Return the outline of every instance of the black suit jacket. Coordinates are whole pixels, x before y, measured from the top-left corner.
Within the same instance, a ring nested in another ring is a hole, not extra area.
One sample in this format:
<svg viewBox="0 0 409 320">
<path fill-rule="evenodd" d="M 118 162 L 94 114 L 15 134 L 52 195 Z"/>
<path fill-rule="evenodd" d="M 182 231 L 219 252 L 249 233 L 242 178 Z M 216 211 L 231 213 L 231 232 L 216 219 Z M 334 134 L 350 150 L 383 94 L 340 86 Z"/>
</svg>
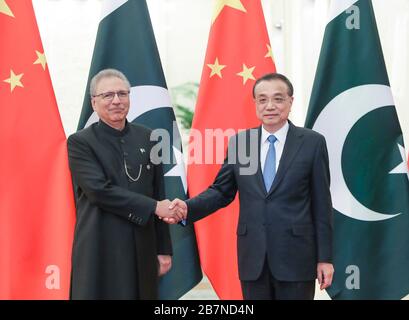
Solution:
<svg viewBox="0 0 409 320">
<path fill-rule="evenodd" d="M 332 206 L 330 192 L 330 181 L 328 157 L 325 138 L 312 130 L 294 126 L 290 121 L 289 129 L 277 172 L 270 191 L 265 189 L 259 158 L 261 127 L 242 132 L 230 139 L 228 154 L 214 182 L 206 191 L 187 201 L 188 207 L 188 221 L 194 222 L 233 202 L 237 191 L 239 192 L 240 210 L 237 231 L 238 264 L 239 276 L 242 281 L 256 280 L 260 275 L 266 256 L 272 275 L 277 279 L 283 281 L 307 281 L 316 279 L 317 262 L 332 262 Z M 250 137 L 254 133 L 258 138 L 256 151 L 257 173 L 245 176 L 242 171 L 248 164 L 237 163 L 238 155 L 240 151 L 240 141 L 245 141 L 246 150 L 250 150 Z"/>
<path fill-rule="evenodd" d="M 158 299 L 158 254 L 173 254 L 168 226 L 154 215 L 157 200 L 163 199 L 164 189 L 162 166 L 153 164 L 149 154 L 154 143 L 150 141 L 151 130 L 142 126 L 128 123 L 122 131 L 115 130 L 101 121 L 68 137 L 69 163 L 75 185 L 77 215 L 72 256 L 71 299 Z M 128 172 L 134 178 L 140 177 L 138 181 L 131 181 L 127 176 L 125 170 L 125 160 Z"/>
</svg>

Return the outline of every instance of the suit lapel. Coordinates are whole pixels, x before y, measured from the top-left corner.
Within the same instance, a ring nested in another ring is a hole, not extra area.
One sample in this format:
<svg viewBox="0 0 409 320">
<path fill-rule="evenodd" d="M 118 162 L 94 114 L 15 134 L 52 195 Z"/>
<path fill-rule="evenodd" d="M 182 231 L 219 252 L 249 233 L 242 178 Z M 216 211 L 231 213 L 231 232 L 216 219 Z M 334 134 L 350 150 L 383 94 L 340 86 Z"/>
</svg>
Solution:
<svg viewBox="0 0 409 320">
<path fill-rule="evenodd" d="M 286 172 L 290 166 L 294 158 L 297 153 L 303 142 L 303 135 L 289 120 L 289 129 L 287 135 L 286 140 L 283 151 L 280 161 L 277 173 L 274 180 L 272 185 L 267 195 L 268 197 L 275 190 L 283 178 Z"/>
</svg>

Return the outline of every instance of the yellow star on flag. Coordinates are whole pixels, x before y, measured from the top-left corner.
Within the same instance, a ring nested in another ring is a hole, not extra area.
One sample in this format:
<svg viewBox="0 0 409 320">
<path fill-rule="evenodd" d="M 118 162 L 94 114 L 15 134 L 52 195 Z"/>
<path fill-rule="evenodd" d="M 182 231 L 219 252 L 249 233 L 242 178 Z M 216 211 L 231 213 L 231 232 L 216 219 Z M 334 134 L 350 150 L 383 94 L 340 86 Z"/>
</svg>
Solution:
<svg viewBox="0 0 409 320">
<path fill-rule="evenodd" d="M 9 83 L 11 87 L 11 92 L 13 91 L 16 86 L 23 87 L 24 87 L 20 81 L 22 77 L 25 74 L 21 74 L 17 75 L 12 71 L 14 70 L 10 70 L 10 78 L 4 80 L 4 82 Z"/>
<path fill-rule="evenodd" d="M 41 64 L 44 70 L 45 70 L 47 62 L 46 59 L 45 54 L 40 52 L 36 50 L 35 51 L 36 53 L 38 58 L 37 59 L 33 64 Z"/>
<path fill-rule="evenodd" d="M 243 66 L 243 70 L 241 72 L 237 73 L 237 75 L 243 77 L 243 86 L 247 81 L 249 79 L 255 80 L 255 78 L 252 74 L 255 68 L 255 66 L 248 68 L 244 63 Z"/>
<path fill-rule="evenodd" d="M 221 70 L 225 68 L 227 66 L 225 65 L 220 65 L 218 61 L 218 59 L 217 57 L 214 63 L 215 64 L 207 64 L 207 65 L 211 70 L 210 78 L 215 75 L 217 74 L 221 79 L 222 77 Z"/>
<path fill-rule="evenodd" d="M 243 12 L 247 12 L 240 0 L 216 0 L 216 4 L 212 20 L 212 25 L 216 19 L 224 8 L 226 6 L 236 9 Z"/>
<path fill-rule="evenodd" d="M 267 58 L 272 57 L 270 58 L 274 61 L 272 49 L 270 45 L 268 44 L 267 43 L 267 48 L 268 50 L 265 56 L 263 57 Z"/>
<path fill-rule="evenodd" d="M 5 1 L 6 0 L 0 0 L 0 13 L 2 13 L 9 16 L 14 17 L 14 15 L 9 7 Z"/>
</svg>

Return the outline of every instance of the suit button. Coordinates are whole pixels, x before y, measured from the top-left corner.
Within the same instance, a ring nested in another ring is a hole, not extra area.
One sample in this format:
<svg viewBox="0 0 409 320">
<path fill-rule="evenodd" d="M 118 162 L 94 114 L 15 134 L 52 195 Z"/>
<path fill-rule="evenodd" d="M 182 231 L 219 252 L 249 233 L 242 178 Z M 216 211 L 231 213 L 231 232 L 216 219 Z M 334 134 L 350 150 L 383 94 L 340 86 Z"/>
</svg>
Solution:
<svg viewBox="0 0 409 320">
<path fill-rule="evenodd" d="M 125 142 L 126 141 L 122 138 L 121 137 L 120 141 L 123 145 Z"/>
<path fill-rule="evenodd" d="M 128 153 L 126 152 L 122 153 L 125 155 L 123 156 L 128 156 Z"/>
</svg>

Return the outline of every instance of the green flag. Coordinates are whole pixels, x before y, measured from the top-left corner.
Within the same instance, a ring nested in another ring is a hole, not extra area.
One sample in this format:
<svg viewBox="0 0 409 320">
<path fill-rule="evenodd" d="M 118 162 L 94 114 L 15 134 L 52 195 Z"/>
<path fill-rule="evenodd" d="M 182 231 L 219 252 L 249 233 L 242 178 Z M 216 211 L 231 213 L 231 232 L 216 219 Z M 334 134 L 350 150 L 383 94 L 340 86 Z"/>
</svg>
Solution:
<svg viewBox="0 0 409 320">
<path fill-rule="evenodd" d="M 332 2 L 330 18 L 326 28 L 305 125 L 325 135 L 329 153 L 331 177 L 331 190 L 334 212 L 334 264 L 335 270 L 334 281 L 328 292 L 333 299 L 399 299 L 409 294 L 409 177 L 402 134 L 392 96 L 371 1 L 367 0 L 337 0 Z"/>
<path fill-rule="evenodd" d="M 182 156 L 180 135 L 176 125 L 174 112 L 172 108 L 150 19 L 147 5 L 145 0 L 106 0 L 103 4 L 103 14 L 99 26 L 82 111 L 79 122 L 78 129 L 83 128 L 98 120 L 97 116 L 92 109 L 88 91 L 91 78 L 102 69 L 111 68 L 117 69 L 123 72 L 129 80 L 131 85 L 131 105 L 127 119 L 131 122 L 142 124 L 153 129 L 166 129 L 169 133 L 171 146 L 170 153 L 171 164 L 164 164 L 166 198 L 172 199 L 176 197 L 186 200 L 186 179 Z M 194 230 L 192 226 L 183 227 L 179 225 L 170 226 L 173 248 L 173 258 L 171 271 L 160 279 L 160 299 L 178 299 L 200 281 L 202 277 Z"/>
</svg>

